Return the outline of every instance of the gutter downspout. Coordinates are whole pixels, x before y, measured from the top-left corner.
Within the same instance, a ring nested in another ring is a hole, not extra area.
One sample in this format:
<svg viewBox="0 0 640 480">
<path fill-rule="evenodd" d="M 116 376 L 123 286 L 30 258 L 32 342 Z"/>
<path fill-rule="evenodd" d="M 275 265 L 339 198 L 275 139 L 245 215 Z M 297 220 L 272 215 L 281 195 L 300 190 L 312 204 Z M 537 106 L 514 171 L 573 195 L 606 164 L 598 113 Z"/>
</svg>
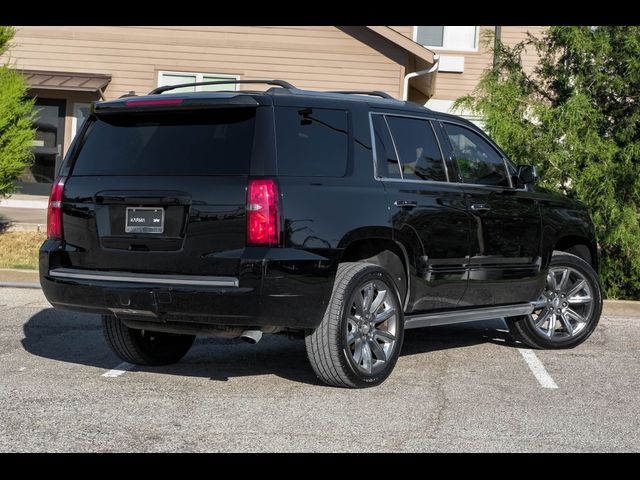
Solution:
<svg viewBox="0 0 640 480">
<path fill-rule="evenodd" d="M 498 44 L 501 40 L 501 26 L 495 26 L 494 46 L 493 57 L 493 69 L 495 70 L 497 67 L 499 58 L 496 52 L 496 48 Z"/>
<path fill-rule="evenodd" d="M 439 56 L 434 54 L 434 64 L 428 69 L 423 70 L 415 72 L 412 72 L 404 76 L 403 98 L 404 102 L 408 100 L 408 96 L 409 80 L 412 78 L 435 72 L 438 68 L 439 64 Z"/>
</svg>

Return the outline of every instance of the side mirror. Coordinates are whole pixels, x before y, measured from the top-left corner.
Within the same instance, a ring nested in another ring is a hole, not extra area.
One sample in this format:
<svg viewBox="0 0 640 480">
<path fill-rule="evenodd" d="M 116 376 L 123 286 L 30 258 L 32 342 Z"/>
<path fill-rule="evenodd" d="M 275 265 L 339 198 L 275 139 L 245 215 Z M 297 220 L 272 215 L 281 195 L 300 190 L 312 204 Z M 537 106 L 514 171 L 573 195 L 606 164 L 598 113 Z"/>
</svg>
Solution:
<svg viewBox="0 0 640 480">
<path fill-rule="evenodd" d="M 538 177 L 537 171 L 535 166 L 527 165 L 522 165 L 518 167 L 518 171 L 517 176 L 519 180 L 522 184 L 530 184 L 536 182 Z"/>
</svg>

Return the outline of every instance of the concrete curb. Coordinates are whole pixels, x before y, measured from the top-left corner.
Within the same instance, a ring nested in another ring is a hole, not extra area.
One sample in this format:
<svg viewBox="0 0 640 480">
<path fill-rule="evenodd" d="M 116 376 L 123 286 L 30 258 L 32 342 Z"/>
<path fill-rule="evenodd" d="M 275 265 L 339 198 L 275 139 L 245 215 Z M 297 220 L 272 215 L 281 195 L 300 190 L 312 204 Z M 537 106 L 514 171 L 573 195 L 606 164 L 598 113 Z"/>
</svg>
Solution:
<svg viewBox="0 0 640 480">
<path fill-rule="evenodd" d="M 0 232 L 46 232 L 47 227 L 46 224 L 38 223 L 14 223 L 7 221 L 0 221 Z"/>
<path fill-rule="evenodd" d="M 603 305 L 603 310 L 602 314 L 605 316 L 640 316 L 640 301 L 620 300 L 604 300 Z"/>
<path fill-rule="evenodd" d="M 0 287 L 22 288 L 35 289 L 40 289 L 41 287 L 39 283 L 19 282 L 0 282 Z"/>
<path fill-rule="evenodd" d="M 5 284 L 34 284 L 39 285 L 39 274 L 38 270 L 16 269 L 5 269 L 0 269 L 0 286 L 9 286 Z"/>
<path fill-rule="evenodd" d="M 16 199 L 11 198 L 0 200 L 0 207 L 9 208 L 20 208 L 35 209 L 46 210 L 48 207 L 48 200 L 34 200 Z"/>
</svg>

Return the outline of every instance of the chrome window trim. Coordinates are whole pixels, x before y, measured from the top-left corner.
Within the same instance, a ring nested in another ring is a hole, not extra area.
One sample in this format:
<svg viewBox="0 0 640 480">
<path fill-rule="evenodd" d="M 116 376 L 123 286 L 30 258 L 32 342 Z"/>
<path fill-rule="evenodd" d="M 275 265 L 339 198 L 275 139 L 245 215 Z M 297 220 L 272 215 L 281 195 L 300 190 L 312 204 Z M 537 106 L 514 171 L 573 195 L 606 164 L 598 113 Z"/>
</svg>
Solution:
<svg viewBox="0 0 640 480">
<path fill-rule="evenodd" d="M 449 169 L 436 131 L 433 126 L 432 121 L 438 121 L 433 117 L 426 117 L 420 116 L 386 112 L 373 112 L 369 111 L 369 122 L 372 145 L 374 173 L 374 179 L 378 181 L 397 181 L 411 183 L 417 183 L 422 184 L 426 183 L 442 185 L 443 184 L 454 184 L 458 182 L 452 182 L 449 175 Z M 419 180 L 399 178 L 389 178 L 378 176 L 377 166 L 378 154 L 376 147 L 375 134 L 373 123 L 373 115 L 382 115 L 383 117 L 393 144 L 401 176 L 404 175 L 400 167 L 401 163 L 395 142 L 387 121 L 385 116 L 391 116 L 409 118 L 421 120 L 428 122 L 436 140 L 438 148 L 440 152 L 442 161 L 445 169 L 446 181 L 426 180 Z"/>
<path fill-rule="evenodd" d="M 368 111 L 369 122 L 372 145 L 374 174 L 374 180 L 378 181 L 393 182 L 399 182 L 442 185 L 459 186 L 463 187 L 468 186 L 478 188 L 499 189 L 503 190 L 508 189 L 516 191 L 527 191 L 526 187 L 515 188 L 509 175 L 509 179 L 510 187 L 468 183 L 461 181 L 452 181 L 448 173 L 449 170 L 447 166 L 439 139 L 432 123 L 431 127 L 434 131 L 443 159 L 448 178 L 447 182 L 430 180 L 416 180 L 400 178 L 393 178 L 379 177 L 377 169 L 377 153 L 372 115 L 396 116 L 426 120 L 433 122 L 448 123 L 460 126 L 472 131 L 474 130 L 462 123 L 447 119 L 443 119 L 431 116 L 421 116 L 401 114 L 394 112 L 375 111 L 377 112 Z M 489 142 L 506 164 L 507 160 L 489 137 Z M 393 143 L 395 141 L 389 130 L 389 132 Z M 451 157 L 451 161 L 455 161 L 455 157 Z M 396 152 L 397 159 L 399 163 L 399 157 Z"/>
<path fill-rule="evenodd" d="M 381 182 L 381 178 L 378 176 L 377 167 L 377 154 L 375 134 L 373 124 L 373 117 L 372 119 L 373 112 L 369 111 L 368 114 L 369 120 L 370 134 L 372 146 L 372 155 L 374 174 L 374 179 Z"/>
<path fill-rule="evenodd" d="M 196 286 L 219 287 L 238 287 L 239 283 L 238 279 L 234 277 L 208 276 L 176 275 L 139 274 L 127 272 L 117 272 L 63 268 L 57 268 L 49 271 L 49 276 L 54 278 L 84 280 L 132 283 L 140 283 L 166 285 L 183 285 Z"/>
</svg>

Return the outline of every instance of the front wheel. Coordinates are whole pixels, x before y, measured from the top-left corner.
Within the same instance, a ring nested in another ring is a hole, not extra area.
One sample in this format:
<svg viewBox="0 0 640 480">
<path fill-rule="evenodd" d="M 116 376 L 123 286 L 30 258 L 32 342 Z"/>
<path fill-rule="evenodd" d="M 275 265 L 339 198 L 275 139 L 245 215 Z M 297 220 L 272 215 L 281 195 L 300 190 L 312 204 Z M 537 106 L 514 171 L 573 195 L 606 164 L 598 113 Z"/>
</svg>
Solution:
<svg viewBox="0 0 640 480">
<path fill-rule="evenodd" d="M 327 384 L 340 387 L 359 388 L 377 385 L 383 382 L 394 368 L 402 346 L 404 330 L 404 319 L 397 289 L 390 275 L 383 269 L 377 265 L 365 263 L 343 263 L 339 265 L 329 306 L 320 325 L 314 330 L 306 332 L 305 342 L 309 360 L 317 376 Z"/>
<path fill-rule="evenodd" d="M 589 264 L 577 256 L 568 253 L 555 251 L 553 254 L 544 290 L 536 302 L 533 313 L 525 316 L 511 317 L 506 319 L 511 335 L 517 340 L 533 348 L 544 349 L 556 349 L 573 348 L 586 340 L 597 326 L 602 311 L 602 296 L 597 274 Z"/>
</svg>

